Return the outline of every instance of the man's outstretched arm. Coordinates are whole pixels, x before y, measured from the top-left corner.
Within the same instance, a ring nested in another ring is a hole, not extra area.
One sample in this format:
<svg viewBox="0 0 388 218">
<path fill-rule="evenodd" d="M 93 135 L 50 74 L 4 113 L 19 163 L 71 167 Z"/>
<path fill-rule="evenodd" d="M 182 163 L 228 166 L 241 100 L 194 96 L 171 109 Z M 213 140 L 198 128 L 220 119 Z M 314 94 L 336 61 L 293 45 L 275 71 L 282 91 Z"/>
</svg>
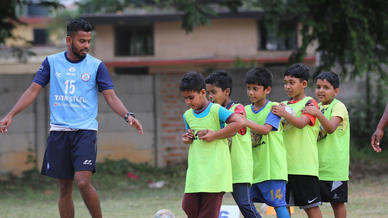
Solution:
<svg viewBox="0 0 388 218">
<path fill-rule="evenodd" d="M 121 117 L 124 118 L 124 117 L 128 112 L 127 108 L 126 108 L 122 102 L 118 97 L 114 91 L 113 89 L 109 89 L 102 91 L 104 97 L 109 106 L 111 107 L 113 111 Z M 141 124 L 136 118 L 132 116 L 128 116 L 128 122 L 133 128 L 137 129 L 140 134 L 143 134 L 143 128 Z"/>
<path fill-rule="evenodd" d="M 32 82 L 32 83 L 28 89 L 24 92 L 10 111 L 0 122 L 0 132 L 4 134 L 5 133 L 6 133 L 8 129 L 12 122 L 13 117 L 28 107 L 37 97 L 43 87 L 40 85 L 34 82 Z"/>
<path fill-rule="evenodd" d="M 381 152 L 380 141 L 382 138 L 384 134 L 384 129 L 388 124 L 388 101 L 384 112 L 384 113 L 379 122 L 374 133 L 373 134 L 371 140 L 371 145 L 373 149 L 377 152 Z"/>
</svg>

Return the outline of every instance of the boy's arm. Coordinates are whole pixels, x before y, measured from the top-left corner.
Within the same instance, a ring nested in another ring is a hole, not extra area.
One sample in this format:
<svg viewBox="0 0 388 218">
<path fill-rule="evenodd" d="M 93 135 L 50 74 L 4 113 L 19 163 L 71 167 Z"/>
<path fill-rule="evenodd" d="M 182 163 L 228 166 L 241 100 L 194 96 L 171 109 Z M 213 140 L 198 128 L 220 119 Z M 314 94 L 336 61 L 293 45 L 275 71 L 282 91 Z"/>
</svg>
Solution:
<svg viewBox="0 0 388 218">
<path fill-rule="evenodd" d="M 337 128 L 342 121 L 342 118 L 338 116 L 332 116 L 331 120 L 328 120 L 321 111 L 314 106 L 310 105 L 308 105 L 303 109 L 303 113 L 307 113 L 317 117 L 321 124 L 324 129 L 329 133 L 333 133 Z"/>
<path fill-rule="evenodd" d="M 290 123 L 294 126 L 301 129 L 303 128 L 311 122 L 310 118 L 307 116 L 302 114 L 300 117 L 297 117 L 287 112 L 284 104 L 279 104 L 281 105 L 276 105 L 272 107 L 271 112 L 274 114 L 280 116 L 278 117 L 283 117 Z"/>
<path fill-rule="evenodd" d="M 381 152 L 380 141 L 382 138 L 384 134 L 384 129 L 388 124 L 388 102 L 387 102 L 384 113 L 379 122 L 374 133 L 373 134 L 371 140 L 371 145 L 373 149 L 377 152 Z"/>
<path fill-rule="evenodd" d="M 11 110 L 0 122 L 0 131 L 2 134 L 6 133 L 8 129 L 12 122 L 13 117 L 28 107 L 37 97 L 43 87 L 37 83 L 33 82 L 32 83 L 29 88 L 25 91 Z"/>
<path fill-rule="evenodd" d="M 247 127 L 248 127 L 255 132 L 261 134 L 261 135 L 265 135 L 269 134 L 273 127 L 269 124 L 260 125 L 251 120 L 246 120 L 245 123 Z"/>
<path fill-rule="evenodd" d="M 198 131 L 198 138 L 205 141 L 210 142 L 216 139 L 228 138 L 229 137 L 233 135 L 240 129 L 244 127 L 244 122 L 241 116 L 237 114 L 234 114 L 230 115 L 226 122 L 228 125 L 224 128 L 221 129 L 217 131 L 208 130 L 204 131 Z"/>
</svg>

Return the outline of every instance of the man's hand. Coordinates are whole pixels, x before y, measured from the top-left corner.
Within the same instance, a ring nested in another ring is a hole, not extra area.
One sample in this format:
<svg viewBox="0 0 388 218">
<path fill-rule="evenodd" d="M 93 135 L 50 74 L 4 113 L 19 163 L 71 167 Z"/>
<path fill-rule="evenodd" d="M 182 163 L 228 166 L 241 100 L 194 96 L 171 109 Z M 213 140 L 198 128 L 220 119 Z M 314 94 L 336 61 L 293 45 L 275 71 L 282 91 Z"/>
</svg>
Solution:
<svg viewBox="0 0 388 218">
<path fill-rule="evenodd" d="M 182 136 L 182 139 L 183 143 L 187 144 L 191 144 L 193 141 L 195 137 L 194 135 L 194 131 L 191 129 L 187 130 Z"/>
<path fill-rule="evenodd" d="M 382 138 L 384 134 L 384 131 L 380 129 L 376 129 L 376 130 L 372 136 L 371 141 L 371 145 L 373 149 L 377 152 L 381 152 L 382 150 L 380 146 L 380 141 Z"/>
<path fill-rule="evenodd" d="M 128 121 L 129 125 L 138 130 L 139 134 L 143 134 L 143 128 L 139 121 L 135 118 L 132 116 L 128 116 Z"/>
<path fill-rule="evenodd" d="M 12 122 L 12 117 L 8 116 L 4 117 L 0 122 L 0 131 L 3 135 L 4 134 L 8 131 L 8 129 Z"/>
</svg>

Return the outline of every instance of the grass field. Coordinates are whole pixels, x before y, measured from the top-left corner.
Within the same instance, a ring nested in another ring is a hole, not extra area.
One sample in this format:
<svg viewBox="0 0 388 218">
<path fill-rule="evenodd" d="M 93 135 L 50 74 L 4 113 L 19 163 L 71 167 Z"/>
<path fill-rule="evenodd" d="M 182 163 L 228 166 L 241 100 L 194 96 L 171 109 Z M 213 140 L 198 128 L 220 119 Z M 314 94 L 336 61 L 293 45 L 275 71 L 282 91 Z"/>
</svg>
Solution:
<svg viewBox="0 0 388 218">
<path fill-rule="evenodd" d="M 119 166 L 111 163 L 111 166 L 103 166 L 93 178 L 94 183 L 99 193 L 104 217 L 113 218 L 129 217 L 130 218 L 151 218 L 156 211 L 163 208 L 169 209 L 178 217 L 185 217 L 184 213 L 181 209 L 181 200 L 184 187 L 184 171 L 180 170 L 173 170 L 165 171 L 146 167 L 138 168 L 120 163 Z M 13 178 L 8 181 L 0 183 L 0 218 L 48 218 L 59 217 L 57 206 L 57 187 L 55 181 L 39 175 L 36 171 L 32 171 L 23 176 L 23 178 Z M 359 173 L 364 176 L 359 176 L 349 182 L 349 202 L 347 205 L 348 217 L 364 217 L 373 218 L 388 217 L 388 172 L 384 169 L 385 175 L 382 171 L 379 174 Z M 78 218 L 90 217 L 88 212 L 76 187 L 73 194 L 76 216 Z M 151 180 L 156 181 L 160 179 L 168 182 L 168 184 L 159 189 L 154 189 L 148 188 L 147 183 Z M 122 168 L 128 169 L 129 168 L 139 176 L 139 180 L 128 179 L 127 174 L 122 172 Z M 321 207 L 324 217 L 333 217 L 331 208 L 327 203 Z M 224 196 L 223 204 L 235 204 L 229 193 Z M 292 217 L 306 217 L 303 211 L 296 208 Z M 276 217 L 273 215 L 263 215 L 263 217 Z M 260 208 L 261 204 L 256 204 L 257 208 Z M 109 171 L 115 172 L 109 175 Z"/>
</svg>

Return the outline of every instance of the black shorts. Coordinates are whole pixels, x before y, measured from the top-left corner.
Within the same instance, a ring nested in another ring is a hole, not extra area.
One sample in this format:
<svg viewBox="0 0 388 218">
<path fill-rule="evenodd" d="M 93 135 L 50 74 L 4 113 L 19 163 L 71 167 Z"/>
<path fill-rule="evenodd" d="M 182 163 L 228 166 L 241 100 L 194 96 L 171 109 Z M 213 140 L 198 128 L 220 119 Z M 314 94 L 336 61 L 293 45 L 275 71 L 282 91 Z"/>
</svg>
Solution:
<svg viewBox="0 0 388 218">
<path fill-rule="evenodd" d="M 321 202 L 320 189 L 318 177 L 314 176 L 302 175 L 292 175 L 288 174 L 288 182 L 286 186 L 286 201 L 288 206 L 298 206 L 302 209 L 312 208 L 318 206 L 322 204 Z"/>
<path fill-rule="evenodd" d="M 319 181 L 321 197 L 323 202 L 329 202 L 338 203 L 347 202 L 348 198 L 348 185 L 347 181 Z"/>
<path fill-rule="evenodd" d="M 42 166 L 41 174 L 51 177 L 61 179 L 74 179 L 74 172 L 79 171 L 90 171 L 95 172 L 95 165 L 97 153 L 96 135 L 97 132 L 93 130 L 79 130 L 77 131 L 51 131 L 47 141 L 47 145 Z"/>
</svg>

